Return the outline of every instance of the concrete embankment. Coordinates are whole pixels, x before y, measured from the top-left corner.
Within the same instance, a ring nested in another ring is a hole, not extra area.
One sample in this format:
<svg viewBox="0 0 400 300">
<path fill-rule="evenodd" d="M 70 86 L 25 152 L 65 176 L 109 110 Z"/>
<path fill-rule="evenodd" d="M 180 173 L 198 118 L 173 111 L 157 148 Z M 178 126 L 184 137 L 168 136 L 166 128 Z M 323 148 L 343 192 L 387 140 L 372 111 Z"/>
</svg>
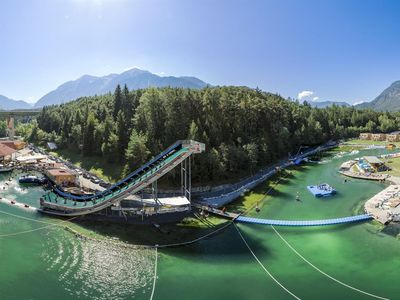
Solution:
<svg viewBox="0 0 400 300">
<path fill-rule="evenodd" d="M 371 215 L 374 219 L 383 224 L 386 224 L 392 221 L 396 222 L 400 221 L 400 185 L 391 185 L 379 193 L 374 196 L 366 202 L 364 207 L 366 212 Z"/>
<path fill-rule="evenodd" d="M 386 181 L 391 177 L 393 177 L 386 174 L 369 174 L 357 173 L 349 171 L 339 171 L 339 173 L 345 176 L 353 178 L 368 180 L 381 181 Z"/>
</svg>

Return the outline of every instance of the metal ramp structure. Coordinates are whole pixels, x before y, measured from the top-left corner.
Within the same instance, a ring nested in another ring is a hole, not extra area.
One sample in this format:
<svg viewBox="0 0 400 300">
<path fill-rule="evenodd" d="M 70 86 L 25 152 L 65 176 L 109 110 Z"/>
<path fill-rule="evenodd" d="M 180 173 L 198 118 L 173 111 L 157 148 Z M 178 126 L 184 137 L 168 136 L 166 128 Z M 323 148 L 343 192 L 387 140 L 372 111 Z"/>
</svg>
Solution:
<svg viewBox="0 0 400 300">
<path fill-rule="evenodd" d="M 191 140 L 182 140 L 177 142 L 161 153 L 156 156 L 147 163 L 130 174 L 125 178 L 104 191 L 91 195 L 76 195 L 62 191 L 57 187 L 53 187 L 53 193 L 48 193 L 40 199 L 40 211 L 44 213 L 62 216 L 77 216 L 91 214 L 102 210 L 113 205 L 117 205 L 120 201 L 133 194 L 139 192 L 150 185 L 153 185 L 153 189 L 157 187 L 157 180 L 164 176 L 177 166 L 181 165 L 182 190 L 182 194 L 191 201 L 191 166 L 190 158 L 192 154 L 196 154 L 205 151 L 205 144 Z M 155 200 L 158 198 L 155 192 Z"/>
</svg>

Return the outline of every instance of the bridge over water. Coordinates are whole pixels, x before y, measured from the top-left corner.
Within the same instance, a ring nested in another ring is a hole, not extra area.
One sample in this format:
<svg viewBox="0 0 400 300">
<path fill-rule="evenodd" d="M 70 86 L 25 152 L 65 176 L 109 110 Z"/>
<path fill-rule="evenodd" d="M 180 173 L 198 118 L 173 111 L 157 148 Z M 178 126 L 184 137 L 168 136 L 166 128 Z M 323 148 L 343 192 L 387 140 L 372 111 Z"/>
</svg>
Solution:
<svg viewBox="0 0 400 300">
<path fill-rule="evenodd" d="M 193 206 L 210 212 L 211 213 L 227 218 L 231 219 L 236 222 L 245 223 L 258 224 L 263 225 L 286 226 L 321 226 L 334 225 L 367 221 L 374 219 L 370 214 L 364 214 L 352 216 L 338 218 L 315 220 L 288 220 L 266 219 L 259 218 L 249 217 L 242 215 L 229 212 L 225 212 L 219 209 L 207 206 L 195 205 Z"/>
<path fill-rule="evenodd" d="M 264 219 L 248 217 L 244 216 L 240 216 L 235 219 L 236 222 L 258 224 L 266 225 L 283 226 L 319 226 L 334 225 L 359 222 L 371 220 L 372 216 L 368 214 L 361 214 L 363 215 L 358 215 L 346 217 L 330 219 L 314 220 L 284 220 Z"/>
</svg>

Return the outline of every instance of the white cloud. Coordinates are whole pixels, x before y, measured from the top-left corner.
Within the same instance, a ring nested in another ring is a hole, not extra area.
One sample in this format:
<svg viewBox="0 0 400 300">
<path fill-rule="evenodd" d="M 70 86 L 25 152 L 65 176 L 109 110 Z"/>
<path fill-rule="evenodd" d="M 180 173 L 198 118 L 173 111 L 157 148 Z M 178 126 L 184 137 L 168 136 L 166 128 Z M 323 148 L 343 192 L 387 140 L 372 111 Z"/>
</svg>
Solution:
<svg viewBox="0 0 400 300">
<path fill-rule="evenodd" d="M 306 91 L 299 92 L 297 97 L 299 101 L 300 100 L 305 100 L 303 99 L 308 98 L 312 96 L 313 94 L 314 96 L 314 92 L 313 91 L 309 91 L 305 90 Z"/>
<path fill-rule="evenodd" d="M 311 99 L 314 101 L 318 101 L 320 98 L 317 96 L 316 96 Z"/>
<path fill-rule="evenodd" d="M 360 100 L 355 102 L 354 101 L 353 105 L 357 105 L 365 102 L 367 101 Z"/>
</svg>

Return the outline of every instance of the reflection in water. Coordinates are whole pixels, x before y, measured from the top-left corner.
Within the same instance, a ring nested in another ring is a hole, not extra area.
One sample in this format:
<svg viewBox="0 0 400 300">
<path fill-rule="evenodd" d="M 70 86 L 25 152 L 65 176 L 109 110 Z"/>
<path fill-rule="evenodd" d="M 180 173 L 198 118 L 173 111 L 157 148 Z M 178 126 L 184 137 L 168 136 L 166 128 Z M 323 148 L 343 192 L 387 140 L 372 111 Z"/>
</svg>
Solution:
<svg viewBox="0 0 400 300">
<path fill-rule="evenodd" d="M 57 272 L 59 282 L 70 295 L 77 298 L 104 299 L 131 299 L 144 293 L 149 293 L 152 286 L 152 282 L 155 258 L 155 250 L 149 249 L 134 249 L 122 247 L 104 242 L 89 240 L 80 240 L 71 235 L 65 233 L 63 234 L 48 234 L 45 247 L 47 250 L 42 254 L 43 258 L 48 266 L 48 271 Z"/>
</svg>

